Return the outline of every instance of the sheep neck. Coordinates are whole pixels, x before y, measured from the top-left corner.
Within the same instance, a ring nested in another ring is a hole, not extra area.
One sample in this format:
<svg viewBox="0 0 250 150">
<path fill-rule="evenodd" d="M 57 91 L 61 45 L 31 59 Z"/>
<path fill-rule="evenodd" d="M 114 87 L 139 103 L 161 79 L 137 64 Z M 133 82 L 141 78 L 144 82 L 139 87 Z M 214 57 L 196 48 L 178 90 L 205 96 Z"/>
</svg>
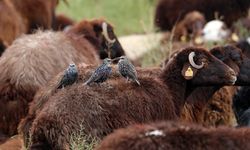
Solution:
<svg viewBox="0 0 250 150">
<path fill-rule="evenodd" d="M 181 76 L 181 72 L 182 66 L 175 65 L 178 64 L 174 62 L 177 62 L 173 60 L 173 62 L 167 66 L 166 67 L 162 74 L 161 73 L 161 78 L 163 81 L 168 87 L 173 100 L 175 104 L 176 113 L 179 117 L 180 115 L 180 113 L 185 103 L 186 85 L 187 85 L 186 81 L 182 75 Z"/>
</svg>

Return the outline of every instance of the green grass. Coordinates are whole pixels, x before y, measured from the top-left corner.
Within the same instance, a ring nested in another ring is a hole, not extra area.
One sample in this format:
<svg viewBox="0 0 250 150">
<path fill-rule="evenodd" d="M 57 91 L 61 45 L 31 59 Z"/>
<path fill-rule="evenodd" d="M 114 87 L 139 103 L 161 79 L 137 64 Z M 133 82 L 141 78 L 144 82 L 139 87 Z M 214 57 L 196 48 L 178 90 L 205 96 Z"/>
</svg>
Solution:
<svg viewBox="0 0 250 150">
<path fill-rule="evenodd" d="M 92 137 L 84 134 L 84 128 L 81 124 L 80 126 L 80 130 L 77 132 L 72 134 L 70 138 L 70 150 L 93 150 L 94 148 L 100 141 L 95 138 Z"/>
<path fill-rule="evenodd" d="M 103 17 L 109 21 L 115 26 L 117 35 L 125 35 L 139 33 L 144 33 L 145 29 L 152 29 L 153 25 L 154 8 L 157 1 L 155 0 L 122 0 L 124 1 L 116 0 L 68 0 L 69 6 L 61 1 L 57 9 L 57 13 L 63 13 L 72 18 L 76 20 L 86 19 L 90 19 Z"/>
</svg>

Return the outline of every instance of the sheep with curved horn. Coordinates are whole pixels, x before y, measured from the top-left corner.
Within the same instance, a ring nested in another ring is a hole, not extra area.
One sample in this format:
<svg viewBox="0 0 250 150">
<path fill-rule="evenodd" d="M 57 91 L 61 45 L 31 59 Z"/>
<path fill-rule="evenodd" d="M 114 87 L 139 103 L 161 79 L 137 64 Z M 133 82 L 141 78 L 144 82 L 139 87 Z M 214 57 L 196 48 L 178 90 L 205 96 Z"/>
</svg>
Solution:
<svg viewBox="0 0 250 150">
<path fill-rule="evenodd" d="M 191 47 L 182 50 L 168 63 L 160 74 L 156 77 L 145 76 L 138 74 L 141 86 L 135 84 L 125 83 L 123 78 L 112 73 L 113 77 L 108 80 L 105 85 L 89 87 L 76 84 L 58 92 L 52 95 L 41 109 L 35 118 L 30 128 L 30 149 L 35 149 L 39 148 L 46 149 L 63 149 L 68 147 L 69 143 L 70 135 L 77 132 L 83 126 L 83 133 L 97 139 L 101 139 L 114 130 L 135 123 L 143 123 L 160 120 L 174 120 L 179 119 L 181 111 L 185 103 L 185 96 L 190 92 L 189 85 L 192 84 L 194 88 L 197 86 L 207 85 L 207 83 L 218 85 L 223 84 L 231 84 L 236 79 L 235 72 L 230 68 L 213 56 L 207 50 L 200 48 L 195 48 Z M 198 70 L 194 68 L 193 76 L 187 80 L 182 72 L 187 70 L 187 67 L 191 66 L 189 62 L 188 57 L 191 52 L 195 52 L 196 62 L 200 64 L 203 60 L 208 65 Z M 221 79 L 215 81 L 214 78 Z M 78 71 L 81 72 L 81 67 Z"/>
</svg>

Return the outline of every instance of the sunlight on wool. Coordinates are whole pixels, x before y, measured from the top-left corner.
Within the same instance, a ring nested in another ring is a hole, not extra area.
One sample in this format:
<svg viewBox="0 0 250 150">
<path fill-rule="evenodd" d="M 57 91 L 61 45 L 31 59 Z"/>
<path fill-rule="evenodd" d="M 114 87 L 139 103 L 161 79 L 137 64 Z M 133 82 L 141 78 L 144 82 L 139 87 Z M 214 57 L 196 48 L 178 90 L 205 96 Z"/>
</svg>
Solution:
<svg viewBox="0 0 250 150">
<path fill-rule="evenodd" d="M 27 46 L 31 48 L 32 48 L 36 49 L 34 48 L 38 47 L 39 42 L 37 41 L 35 41 L 31 39 L 30 38 L 28 43 L 27 41 Z"/>
<path fill-rule="evenodd" d="M 204 33 L 203 37 L 205 41 L 220 41 L 224 40 L 228 37 L 230 33 L 228 29 L 226 27 L 225 23 L 219 20 L 212 20 L 207 23 L 203 29 L 203 35 Z"/>
<path fill-rule="evenodd" d="M 248 36 L 247 41 L 250 45 L 250 37 L 249 38 Z"/>
<path fill-rule="evenodd" d="M 154 131 L 146 132 L 145 135 L 148 136 L 164 136 L 166 135 L 162 132 L 164 131 L 158 130 L 152 130 Z"/>
</svg>

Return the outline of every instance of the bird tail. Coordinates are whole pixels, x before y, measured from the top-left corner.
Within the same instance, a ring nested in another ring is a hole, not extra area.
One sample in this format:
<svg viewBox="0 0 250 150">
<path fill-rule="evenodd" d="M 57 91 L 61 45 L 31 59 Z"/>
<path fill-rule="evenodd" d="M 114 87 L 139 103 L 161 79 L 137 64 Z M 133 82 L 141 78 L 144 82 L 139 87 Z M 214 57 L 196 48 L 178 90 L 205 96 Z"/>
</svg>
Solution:
<svg viewBox="0 0 250 150">
<path fill-rule="evenodd" d="M 84 84 L 84 86 L 89 85 L 90 80 L 86 80 L 88 81 L 84 82 L 83 86 Z"/>
</svg>

